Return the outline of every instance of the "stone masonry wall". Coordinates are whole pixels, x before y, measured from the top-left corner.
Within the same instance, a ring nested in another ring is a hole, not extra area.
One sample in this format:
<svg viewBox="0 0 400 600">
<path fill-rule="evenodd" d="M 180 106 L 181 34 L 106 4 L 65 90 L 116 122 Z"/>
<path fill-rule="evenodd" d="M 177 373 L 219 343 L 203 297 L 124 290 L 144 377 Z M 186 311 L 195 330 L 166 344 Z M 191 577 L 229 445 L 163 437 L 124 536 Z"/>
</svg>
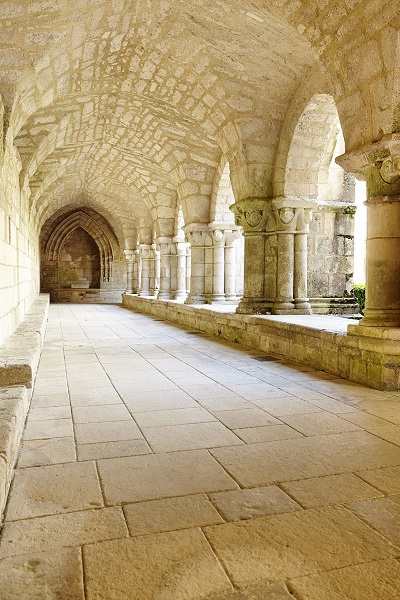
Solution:
<svg viewBox="0 0 400 600">
<path fill-rule="evenodd" d="M 308 286 L 310 298 L 344 298 L 350 296 L 352 285 L 354 255 L 354 210 L 350 207 L 343 207 L 325 206 L 314 212 L 310 228 L 308 247 Z"/>
<path fill-rule="evenodd" d="M 39 291 L 39 259 L 38 236 L 29 219 L 29 209 L 27 196 L 20 191 L 19 180 L 20 164 L 19 157 L 16 151 L 7 147 L 3 153 L 0 148 L 0 345 L 12 333 L 21 321 Z"/>
</svg>

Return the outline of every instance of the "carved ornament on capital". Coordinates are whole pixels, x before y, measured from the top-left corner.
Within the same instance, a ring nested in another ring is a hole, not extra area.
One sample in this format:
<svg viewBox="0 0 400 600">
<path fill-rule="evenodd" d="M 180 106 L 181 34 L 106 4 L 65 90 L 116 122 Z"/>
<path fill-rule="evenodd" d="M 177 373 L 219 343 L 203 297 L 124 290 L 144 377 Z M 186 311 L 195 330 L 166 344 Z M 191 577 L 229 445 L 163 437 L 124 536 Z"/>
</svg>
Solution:
<svg viewBox="0 0 400 600">
<path fill-rule="evenodd" d="M 136 258 L 136 251 L 134 250 L 124 250 L 124 254 L 126 262 L 134 262 Z"/>
<path fill-rule="evenodd" d="M 400 196 L 400 133 L 384 135 L 379 141 L 355 151 L 340 156 L 335 161 L 347 171 L 354 173 L 363 179 L 367 182 L 369 197 L 374 196 Z"/>
<path fill-rule="evenodd" d="M 315 207 L 315 201 L 298 198 L 277 198 L 272 201 L 273 211 L 275 219 L 275 227 L 277 232 L 300 232 L 307 233 L 308 231 L 312 216 L 312 212 Z"/>
<path fill-rule="evenodd" d="M 207 225 L 200 225 L 198 226 L 194 225 L 190 225 L 185 228 L 185 232 L 187 237 L 188 242 L 194 247 L 203 247 L 212 245 L 212 237 Z"/>
<path fill-rule="evenodd" d="M 270 213 L 271 202 L 269 199 L 261 198 L 249 198 L 247 199 L 240 200 L 230 207 L 233 212 L 234 212 L 236 224 L 242 227 L 245 233 L 251 233 L 264 232 L 267 219 Z"/>
</svg>

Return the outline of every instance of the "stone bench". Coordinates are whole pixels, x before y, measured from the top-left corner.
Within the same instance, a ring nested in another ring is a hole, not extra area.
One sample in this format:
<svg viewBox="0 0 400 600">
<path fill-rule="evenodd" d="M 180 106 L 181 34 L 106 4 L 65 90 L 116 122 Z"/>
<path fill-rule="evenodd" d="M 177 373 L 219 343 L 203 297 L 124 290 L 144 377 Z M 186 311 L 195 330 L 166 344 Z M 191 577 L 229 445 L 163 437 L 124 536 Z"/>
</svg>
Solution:
<svg viewBox="0 0 400 600">
<path fill-rule="evenodd" d="M 11 482 L 30 401 L 32 389 L 38 365 L 47 322 L 49 299 L 49 295 L 42 295 L 34 301 L 24 320 L 15 331 L 0 348 L 0 521 L 2 516 Z"/>
<path fill-rule="evenodd" d="M 18 453 L 18 450 L 29 406 L 30 395 L 28 389 L 24 386 L 15 386 L 17 387 L 0 388 L 0 516 L 2 515 L 6 502 Z"/>
<path fill-rule="evenodd" d="M 31 307 L 25 316 L 24 320 L 10 337 L 6 341 L 4 345 L 0 346 L 0 388 L 17 385 L 24 385 L 29 388 L 32 387 L 40 356 L 47 320 L 49 304 L 49 296 L 46 294 L 41 294 L 38 299 L 34 301 Z"/>
<path fill-rule="evenodd" d="M 334 375 L 381 390 L 400 391 L 400 340 L 395 338 L 393 333 L 385 339 L 385 331 L 378 337 L 379 331 L 374 330 L 363 335 L 364 328 L 358 329 L 358 325 L 350 325 L 351 321 L 338 317 L 305 315 L 301 317 L 297 316 L 245 315 L 235 313 L 233 305 L 222 309 L 218 306 L 186 305 L 171 301 L 139 297 L 135 295 L 123 294 L 123 306 L 138 312 L 146 313 L 191 329 L 196 329 L 207 334 L 260 351 L 279 358 L 327 372 Z M 397 329 L 395 334 L 398 339 L 400 335 Z"/>
</svg>

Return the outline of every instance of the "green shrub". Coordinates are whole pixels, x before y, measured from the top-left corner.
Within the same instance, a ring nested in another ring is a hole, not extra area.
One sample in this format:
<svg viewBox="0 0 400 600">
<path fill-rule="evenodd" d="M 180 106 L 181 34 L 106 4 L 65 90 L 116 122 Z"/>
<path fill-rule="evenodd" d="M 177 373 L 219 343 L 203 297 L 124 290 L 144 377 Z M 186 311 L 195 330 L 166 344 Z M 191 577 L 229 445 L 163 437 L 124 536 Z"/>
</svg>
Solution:
<svg viewBox="0 0 400 600">
<path fill-rule="evenodd" d="M 364 284 L 355 284 L 353 287 L 352 292 L 359 306 L 360 312 L 362 314 L 364 314 L 365 304 L 365 299 L 366 289 Z"/>
</svg>

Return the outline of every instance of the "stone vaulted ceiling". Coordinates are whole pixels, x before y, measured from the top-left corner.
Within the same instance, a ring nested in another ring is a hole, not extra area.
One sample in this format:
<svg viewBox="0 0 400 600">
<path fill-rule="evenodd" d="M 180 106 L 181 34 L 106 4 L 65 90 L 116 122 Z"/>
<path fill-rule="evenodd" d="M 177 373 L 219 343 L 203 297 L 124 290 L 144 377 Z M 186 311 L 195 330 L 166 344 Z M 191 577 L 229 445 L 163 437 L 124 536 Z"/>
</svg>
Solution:
<svg viewBox="0 0 400 600">
<path fill-rule="evenodd" d="M 222 153 L 230 161 L 235 197 L 271 195 L 275 157 L 284 120 L 299 89 L 332 94 L 337 102 L 347 143 L 355 146 L 364 140 L 356 138 L 348 126 L 355 113 L 349 109 L 349 98 L 360 107 L 360 115 L 373 113 L 362 99 L 364 85 L 381 76 L 387 92 L 389 65 L 394 59 L 393 45 L 379 37 L 388 20 L 396 27 L 396 2 L 361 0 L 324 1 L 262 0 L 35 0 L 5 1 L 0 3 L 0 87 L 6 111 L 8 138 L 17 146 L 21 159 L 20 185 L 28 192 L 31 210 L 40 223 L 62 207 L 85 202 L 112 214 L 129 228 L 156 220 L 161 235 L 172 232 L 177 202 L 183 205 L 186 221 L 209 221 L 209 202 Z M 380 106 L 380 122 L 370 118 L 360 123 L 360 136 L 366 138 L 391 126 L 391 102 L 379 87 L 371 101 Z M 378 61 L 380 72 L 367 71 L 363 62 L 362 46 Z"/>
</svg>

